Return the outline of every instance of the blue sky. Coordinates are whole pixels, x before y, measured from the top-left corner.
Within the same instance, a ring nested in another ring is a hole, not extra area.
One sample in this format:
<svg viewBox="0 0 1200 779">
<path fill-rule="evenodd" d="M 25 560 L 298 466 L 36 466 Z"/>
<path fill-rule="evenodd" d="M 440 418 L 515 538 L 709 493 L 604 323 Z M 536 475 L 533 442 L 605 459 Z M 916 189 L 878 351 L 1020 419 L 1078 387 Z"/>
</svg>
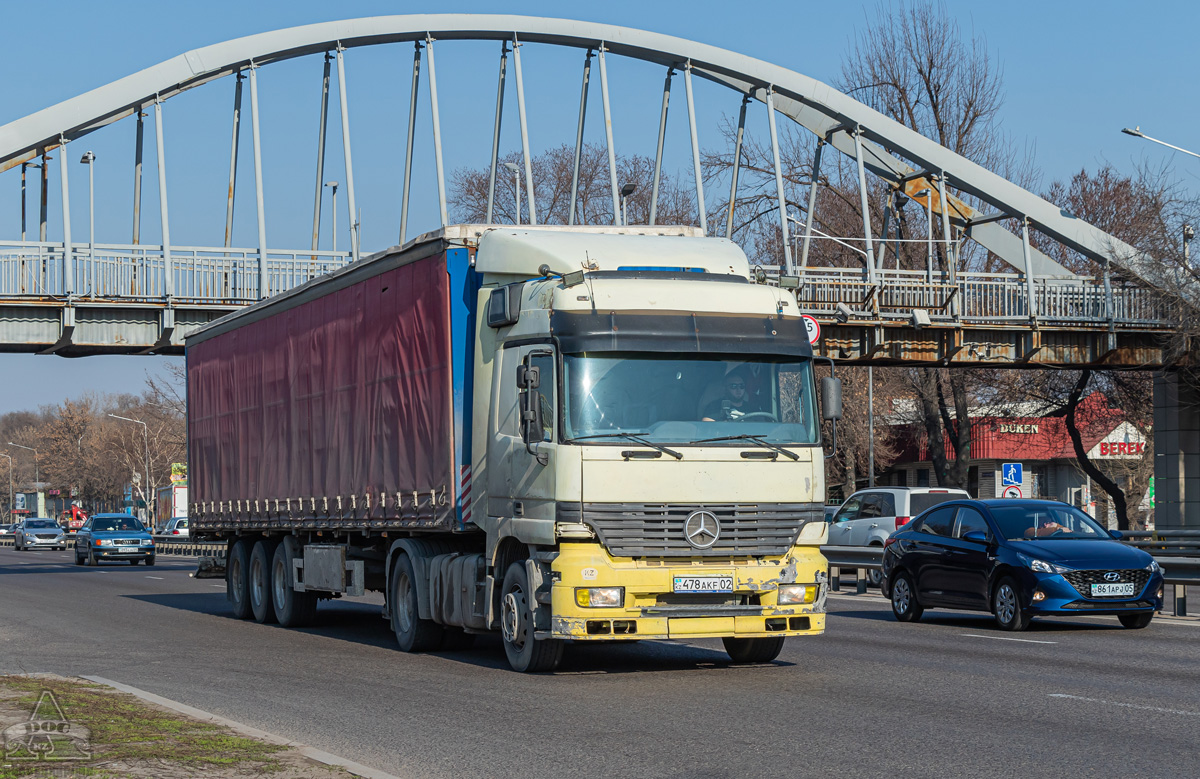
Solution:
<svg viewBox="0 0 1200 779">
<path fill-rule="evenodd" d="M 851 37 L 875 16 L 877 3 L 753 2 L 479 2 L 435 3 L 341 2 L 122 2 L 58 2 L 52 13 L 27 2 L 5 7 L 6 55 L 0 86 L 0 123 L 5 123 L 195 48 L 254 33 L 336 19 L 404 13 L 507 13 L 574 18 L 648 29 L 745 53 L 826 82 L 835 81 Z M 1200 13 L 1193 3 L 1043 2 L 947 3 L 945 7 L 967 33 L 980 34 L 1002 71 L 1007 95 L 1001 123 L 1014 142 L 1032 149 L 1044 183 L 1108 162 L 1125 171 L 1144 160 L 1171 166 L 1195 190 L 1200 161 L 1119 133 L 1120 127 L 1140 125 L 1146 133 L 1187 148 L 1200 149 L 1192 48 Z M 366 249 L 395 243 L 396 151 L 407 105 L 410 49 L 404 46 L 347 52 L 352 143 Z M 219 246 L 224 213 L 222 191 L 228 163 L 229 83 L 226 79 L 165 103 L 172 242 Z M 310 219 L 318 57 L 262 69 L 265 171 L 269 200 L 267 212 L 270 244 L 304 247 Z M 139 392 L 164 358 L 59 358 L 0 354 L 0 412 L 56 403 L 84 392 Z M 449 44 L 439 50 L 438 71 L 448 168 L 485 165 L 495 90 L 494 53 L 459 57 Z M 530 107 L 533 151 L 572 140 L 577 102 L 579 55 L 525 48 L 527 89 L 542 99 Z M 72 144 L 71 163 L 88 147 L 97 150 L 97 240 L 129 241 L 128 165 L 133 125 L 127 120 Z M 614 125 L 618 150 L 651 154 L 661 72 L 613 62 Z M 242 148 L 235 244 L 253 246 L 255 241 L 248 112 Z M 713 87 L 697 85 L 701 143 L 716 144 L 716 122 L 736 111 L 737 100 Z M 690 178 L 682 84 L 676 84 L 667 168 Z M 0 238 L 20 238 L 17 184 L 12 174 L 0 175 Z M 411 219 L 418 230 L 436 225 L 436 202 L 429 196 L 432 166 L 417 170 Z M 77 164 L 72 171 L 73 235 L 87 236 L 86 172 Z M 147 170 L 143 240 L 155 241 L 157 192 L 153 168 Z M 325 177 L 344 181 L 334 106 Z M 509 93 L 504 148 L 516 149 L 515 101 Z M 589 137 L 599 142 L 599 89 L 594 87 L 589 113 Z M 423 94 L 418 143 L 429 138 L 427 99 Z M 56 207 L 51 206 L 51 240 L 57 240 Z M 147 160 L 153 157 L 151 124 L 147 124 Z M 764 130 L 765 119 L 755 116 L 750 131 Z M 297 191 L 296 208 L 283 195 Z"/>
</svg>

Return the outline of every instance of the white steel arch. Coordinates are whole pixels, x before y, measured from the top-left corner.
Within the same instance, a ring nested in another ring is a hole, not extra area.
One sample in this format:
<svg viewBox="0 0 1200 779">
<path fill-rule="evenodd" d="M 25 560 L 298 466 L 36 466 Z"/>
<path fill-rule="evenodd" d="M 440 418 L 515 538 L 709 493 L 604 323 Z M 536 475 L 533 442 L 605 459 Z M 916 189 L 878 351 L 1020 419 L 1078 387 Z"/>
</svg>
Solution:
<svg viewBox="0 0 1200 779">
<path fill-rule="evenodd" d="M 1159 265 L 1130 246 L 831 87 L 795 71 L 717 47 L 651 32 L 605 24 L 524 16 L 441 14 L 370 17 L 302 26 L 244 37 L 194 50 L 0 127 L 0 172 L 48 150 L 189 89 L 250 67 L 341 48 L 435 40 L 514 40 L 604 51 L 670 67 L 679 67 L 767 103 L 849 156 L 858 156 L 861 166 L 912 196 L 925 189 L 933 211 L 1009 263 L 1039 277 L 1072 274 L 998 223 L 1002 217 L 1024 220 L 1034 229 L 1098 262 L 1112 263 L 1156 287 L 1160 279 Z M 984 215 L 945 193 L 945 181 L 991 205 L 997 211 Z"/>
</svg>

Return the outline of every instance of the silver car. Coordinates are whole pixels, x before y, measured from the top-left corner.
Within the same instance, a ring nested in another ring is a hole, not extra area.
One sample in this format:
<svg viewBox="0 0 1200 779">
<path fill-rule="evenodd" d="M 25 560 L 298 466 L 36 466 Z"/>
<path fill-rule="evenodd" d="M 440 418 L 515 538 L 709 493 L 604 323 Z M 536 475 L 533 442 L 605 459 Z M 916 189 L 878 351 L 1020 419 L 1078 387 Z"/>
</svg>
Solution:
<svg viewBox="0 0 1200 779">
<path fill-rule="evenodd" d="M 905 525 L 915 516 L 938 503 L 971 497 L 967 491 L 955 488 L 901 487 L 878 487 L 856 492 L 839 508 L 830 521 L 829 544 L 833 546 L 884 546 L 888 536 Z M 872 569 L 868 571 L 868 582 L 877 587 L 882 579 L 881 571 Z"/>
<path fill-rule="evenodd" d="M 45 518 L 27 518 L 16 525 L 14 532 L 14 548 L 18 551 L 26 551 L 32 548 L 66 549 L 68 543 L 64 532 L 53 519 Z"/>
<path fill-rule="evenodd" d="M 173 517 L 165 524 L 160 532 L 161 535 L 171 536 L 177 538 L 189 538 L 189 522 L 187 517 Z"/>
</svg>

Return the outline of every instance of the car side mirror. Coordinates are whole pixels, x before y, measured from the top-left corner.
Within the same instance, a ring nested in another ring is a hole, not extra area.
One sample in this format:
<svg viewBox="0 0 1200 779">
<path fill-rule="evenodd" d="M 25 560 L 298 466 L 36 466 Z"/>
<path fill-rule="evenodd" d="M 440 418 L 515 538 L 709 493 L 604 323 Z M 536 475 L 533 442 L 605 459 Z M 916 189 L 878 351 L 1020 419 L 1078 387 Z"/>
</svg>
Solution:
<svg viewBox="0 0 1200 779">
<path fill-rule="evenodd" d="M 969 541 L 975 543 L 984 544 L 988 544 L 988 537 L 986 533 L 977 530 L 975 531 L 969 531 L 962 536 L 963 540 Z"/>
<path fill-rule="evenodd" d="M 1109 530 L 1108 533 L 1112 539 L 1117 540 L 1121 540 L 1125 537 L 1122 532 L 1118 530 Z"/>
</svg>

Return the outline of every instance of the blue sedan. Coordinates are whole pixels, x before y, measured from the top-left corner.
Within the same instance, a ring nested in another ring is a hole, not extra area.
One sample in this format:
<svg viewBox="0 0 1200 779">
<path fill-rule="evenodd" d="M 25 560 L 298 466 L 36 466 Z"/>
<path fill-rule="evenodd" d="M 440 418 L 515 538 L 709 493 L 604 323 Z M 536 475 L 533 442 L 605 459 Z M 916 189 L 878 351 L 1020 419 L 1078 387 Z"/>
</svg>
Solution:
<svg viewBox="0 0 1200 779">
<path fill-rule="evenodd" d="M 884 595 L 890 598 L 895 618 L 904 622 L 917 622 L 926 608 L 943 608 L 992 612 L 1001 628 L 1015 631 L 1024 630 L 1035 615 L 1116 615 L 1126 628 L 1145 628 L 1163 604 L 1163 577 L 1160 565 L 1146 552 L 1118 543 L 1119 533 L 1107 531 L 1085 513 L 1067 504 L 1049 500 L 959 500 L 933 507 L 887 539 L 882 566 Z"/>
<path fill-rule="evenodd" d="M 127 514 L 98 514 L 91 517 L 77 532 L 75 538 L 75 565 L 95 565 L 104 560 L 129 561 L 133 566 L 142 561 L 149 566 L 155 565 L 155 545 L 151 535 L 139 520 Z"/>
</svg>

